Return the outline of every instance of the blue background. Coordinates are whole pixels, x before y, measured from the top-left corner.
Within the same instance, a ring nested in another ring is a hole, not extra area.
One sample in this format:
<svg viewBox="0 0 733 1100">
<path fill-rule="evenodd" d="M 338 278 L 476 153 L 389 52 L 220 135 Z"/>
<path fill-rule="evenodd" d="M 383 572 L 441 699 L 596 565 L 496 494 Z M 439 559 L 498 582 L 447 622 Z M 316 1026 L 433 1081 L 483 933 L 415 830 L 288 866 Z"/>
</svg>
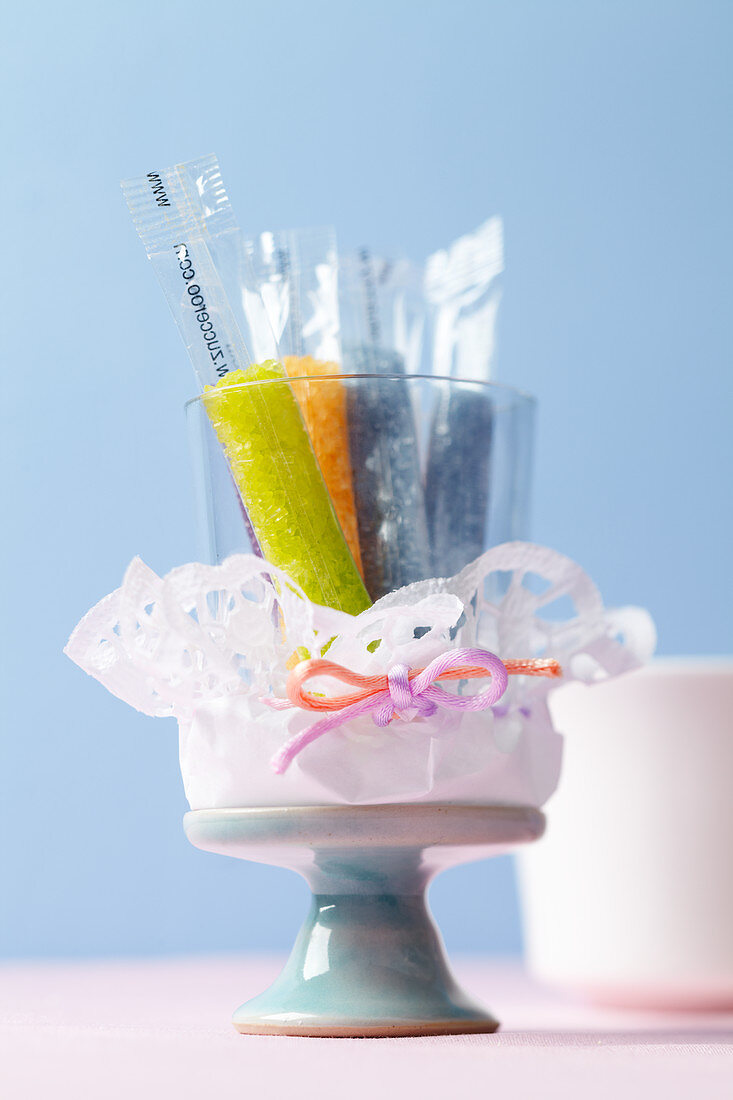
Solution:
<svg viewBox="0 0 733 1100">
<path fill-rule="evenodd" d="M 116 585 L 136 552 L 161 573 L 197 554 L 182 403 L 194 390 L 191 369 L 121 197 L 118 180 L 211 151 L 218 153 L 240 221 L 248 230 L 335 222 L 343 244 L 402 251 L 418 260 L 496 212 L 504 215 L 509 269 L 501 315 L 499 377 L 540 397 L 533 536 L 579 559 L 612 603 L 645 602 L 658 620 L 661 652 L 720 653 L 730 649 L 731 299 L 731 37 L 733 6 L 729 2 L 376 0 L 368 2 L 136 2 L 113 8 L 93 3 L 11 5 L 4 16 L 3 331 L 5 358 L 2 416 L 5 614 L 2 699 L 0 951 L 7 955 L 92 954 L 282 947 L 289 943 L 305 905 L 305 887 L 284 872 L 204 855 L 185 844 L 175 724 L 141 716 L 110 696 L 60 654 L 67 635 L 84 611 Z M 501 860 L 451 872 L 434 889 L 434 906 L 452 948 L 513 951 L 520 943 L 511 864 Z"/>
</svg>

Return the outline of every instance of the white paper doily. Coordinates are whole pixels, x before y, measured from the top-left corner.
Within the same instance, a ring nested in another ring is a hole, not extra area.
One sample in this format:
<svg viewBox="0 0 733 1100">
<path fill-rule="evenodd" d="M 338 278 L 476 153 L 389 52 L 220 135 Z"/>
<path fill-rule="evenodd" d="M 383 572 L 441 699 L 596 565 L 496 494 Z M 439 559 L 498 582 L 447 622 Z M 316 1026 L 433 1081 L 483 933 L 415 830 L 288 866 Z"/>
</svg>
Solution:
<svg viewBox="0 0 733 1100">
<path fill-rule="evenodd" d="M 546 697 L 559 681 L 516 676 L 494 712 L 442 712 L 408 722 L 396 719 L 380 730 L 368 716 L 352 721 L 306 748 L 283 777 L 273 774 L 269 760 L 284 742 L 315 719 L 304 711 L 273 711 L 261 700 L 268 695 L 282 696 L 295 650 L 317 655 L 328 645 L 328 659 L 367 675 L 384 673 L 395 663 L 422 667 L 447 649 L 479 645 L 503 658 L 554 657 L 563 665 L 564 679 L 591 682 L 632 669 L 651 655 L 656 639 L 650 615 L 639 607 L 606 612 L 594 583 L 573 561 L 549 549 L 526 543 L 508 543 L 488 551 L 454 578 L 423 581 L 388 595 L 357 617 L 312 604 L 284 572 L 253 556 L 234 556 L 218 567 L 189 563 L 160 578 L 137 558 L 131 563 L 121 587 L 96 605 L 75 629 L 64 652 L 114 694 L 147 715 L 175 717 L 179 722 L 181 771 L 191 808 L 419 800 L 541 805 L 553 792 L 559 776 L 562 739 L 552 728 Z M 481 690 L 480 681 L 467 681 L 449 688 L 463 694 Z M 313 681 L 308 690 L 333 691 L 333 683 Z"/>
</svg>

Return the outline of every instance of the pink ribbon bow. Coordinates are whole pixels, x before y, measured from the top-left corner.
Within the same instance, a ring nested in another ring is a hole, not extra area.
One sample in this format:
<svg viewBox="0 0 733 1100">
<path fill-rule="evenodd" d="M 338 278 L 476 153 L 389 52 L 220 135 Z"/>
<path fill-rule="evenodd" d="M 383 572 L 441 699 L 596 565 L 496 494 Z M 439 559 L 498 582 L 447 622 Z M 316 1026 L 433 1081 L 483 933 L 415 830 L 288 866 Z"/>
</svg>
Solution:
<svg viewBox="0 0 733 1100">
<path fill-rule="evenodd" d="M 271 699 L 268 703 L 277 709 L 292 707 L 317 711 L 331 711 L 329 715 L 296 735 L 273 757 L 271 764 L 276 774 L 283 774 L 298 754 L 322 735 L 352 719 L 371 712 L 376 725 L 384 727 L 396 716 L 408 721 L 434 714 L 439 707 L 456 710 L 477 711 L 489 708 L 499 700 L 506 690 L 509 674 L 560 677 L 561 669 L 557 661 L 546 659 L 502 661 L 498 656 L 479 648 L 464 648 L 446 651 L 424 668 L 411 670 L 403 664 L 393 665 L 385 676 L 365 676 L 324 659 L 303 661 L 291 672 L 287 685 L 288 700 Z M 304 682 L 317 675 L 328 675 L 363 689 L 347 695 L 323 697 L 304 691 Z M 434 681 L 442 679 L 470 679 L 489 675 L 492 683 L 483 691 L 471 696 L 460 696 L 439 687 Z"/>
</svg>

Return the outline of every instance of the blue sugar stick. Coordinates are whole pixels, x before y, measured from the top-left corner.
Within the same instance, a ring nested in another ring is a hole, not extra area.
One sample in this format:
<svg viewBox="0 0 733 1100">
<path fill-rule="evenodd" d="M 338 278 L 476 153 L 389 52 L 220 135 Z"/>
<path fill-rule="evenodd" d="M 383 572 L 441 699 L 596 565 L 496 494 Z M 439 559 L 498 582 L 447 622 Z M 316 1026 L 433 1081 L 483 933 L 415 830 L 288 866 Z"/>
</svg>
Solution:
<svg viewBox="0 0 733 1100">
<path fill-rule="evenodd" d="M 482 553 L 487 546 L 492 452 L 492 400 L 476 386 L 445 383 L 438 400 L 432 423 L 426 475 L 425 500 L 432 555 L 433 575 L 443 577 L 453 576 Z"/>
<path fill-rule="evenodd" d="M 503 230 L 500 218 L 491 218 L 472 232 L 458 239 L 447 249 L 435 253 L 426 261 L 424 287 L 432 312 L 432 371 L 436 378 L 449 378 L 455 381 L 442 383 L 431 429 L 425 488 L 435 576 L 452 576 L 480 555 L 490 543 L 489 516 L 493 438 L 493 402 L 484 386 L 471 386 L 471 382 L 486 383 L 491 378 L 495 341 L 495 323 L 500 296 L 503 265 Z"/>
<path fill-rule="evenodd" d="M 349 442 L 361 554 L 366 587 L 373 600 L 408 584 L 431 576 L 431 565 L 415 419 L 402 357 L 395 353 L 366 345 L 343 349 L 344 371 L 350 374 L 382 375 L 351 382 L 347 385 L 348 403 Z"/>
</svg>

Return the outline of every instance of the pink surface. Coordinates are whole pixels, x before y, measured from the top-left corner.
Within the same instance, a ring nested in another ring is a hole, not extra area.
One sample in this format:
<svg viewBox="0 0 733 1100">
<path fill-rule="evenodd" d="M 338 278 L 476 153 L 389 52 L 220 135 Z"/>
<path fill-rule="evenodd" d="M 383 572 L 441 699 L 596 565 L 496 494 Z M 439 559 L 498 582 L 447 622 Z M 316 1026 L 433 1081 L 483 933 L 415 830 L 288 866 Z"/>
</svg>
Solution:
<svg viewBox="0 0 733 1100">
<path fill-rule="evenodd" d="M 680 1015 L 596 1010 L 537 988 L 512 964 L 460 958 L 454 967 L 467 988 L 489 1005 L 504 1023 L 498 1035 L 384 1040 L 332 1040 L 238 1036 L 229 1025 L 230 1012 L 243 1000 L 264 988 L 279 970 L 279 960 L 235 955 L 205 960 L 5 965 L 0 976 L 0 1095 L 3 1100 L 86 1098 L 109 1100 L 139 1098 L 209 1100 L 220 1097 L 273 1098 L 375 1100 L 403 1094 L 413 1100 L 470 1096 L 571 1099 L 684 1097 L 729 1099 L 733 1094 L 733 1015 Z"/>
</svg>

